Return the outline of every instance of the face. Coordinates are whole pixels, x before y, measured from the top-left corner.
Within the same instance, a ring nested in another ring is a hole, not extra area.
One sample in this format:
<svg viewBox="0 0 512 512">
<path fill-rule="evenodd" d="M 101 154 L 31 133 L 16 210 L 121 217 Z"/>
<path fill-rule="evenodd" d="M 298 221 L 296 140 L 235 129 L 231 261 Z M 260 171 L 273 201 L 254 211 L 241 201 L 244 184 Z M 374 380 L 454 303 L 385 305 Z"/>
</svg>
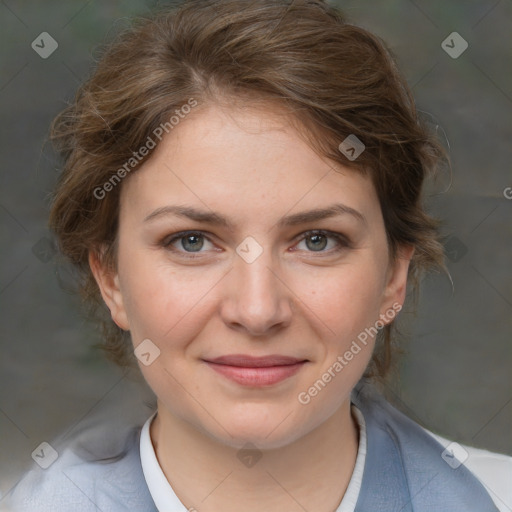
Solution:
<svg viewBox="0 0 512 512">
<path fill-rule="evenodd" d="M 135 348 L 145 340 L 148 365 L 138 362 L 144 377 L 157 396 L 159 410 L 230 446 L 239 447 L 249 441 L 260 447 L 281 447 L 316 429 L 349 400 L 350 392 L 365 370 L 373 349 L 375 327 L 390 322 L 403 302 L 410 253 L 404 252 L 394 265 L 389 259 L 385 229 L 377 195 L 370 179 L 320 158 L 286 122 L 286 118 L 266 110 L 209 106 L 183 120 L 156 148 L 150 160 L 122 183 L 117 271 L 113 274 L 104 271 L 92 254 L 90 263 L 115 322 L 130 332 Z"/>
</svg>

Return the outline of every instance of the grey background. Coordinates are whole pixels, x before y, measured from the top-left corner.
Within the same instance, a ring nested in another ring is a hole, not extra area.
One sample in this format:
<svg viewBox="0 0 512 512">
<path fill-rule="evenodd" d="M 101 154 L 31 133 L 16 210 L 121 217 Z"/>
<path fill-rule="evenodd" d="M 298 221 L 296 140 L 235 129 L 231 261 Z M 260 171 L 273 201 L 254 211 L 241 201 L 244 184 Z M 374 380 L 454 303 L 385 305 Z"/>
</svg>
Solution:
<svg viewBox="0 0 512 512">
<path fill-rule="evenodd" d="M 453 236 L 447 247 L 454 290 L 447 276 L 433 275 L 424 279 L 418 317 L 407 311 L 402 312 L 410 335 L 398 373 L 386 392 L 398 406 L 421 424 L 456 441 L 512 455 L 512 379 L 511 374 L 512 292 L 510 267 L 512 251 L 512 201 L 505 198 L 504 190 L 512 185 L 510 140 L 512 104 L 511 56 L 512 2 L 508 0 L 442 2 L 401 0 L 371 1 L 337 1 L 351 21 L 374 32 L 388 42 L 414 92 L 419 110 L 425 111 L 446 137 L 451 150 L 452 178 L 447 172 L 430 192 L 430 209 L 444 220 L 444 232 Z M 97 45 L 131 15 L 148 11 L 152 2 L 134 1 L 10 1 L 0 3 L 0 26 L 2 45 L 0 56 L 0 106 L 2 116 L 0 210 L 2 242 L 2 263 L 0 273 L 1 329 L 0 392 L 0 492 L 5 496 L 26 469 L 32 466 L 31 452 L 43 441 L 67 438 L 99 418 L 112 418 L 121 423 L 146 419 L 152 393 L 133 375 L 125 375 L 91 346 L 99 341 L 97 331 L 84 319 L 77 296 L 63 290 L 59 283 L 71 284 L 71 276 L 48 247 L 46 224 L 48 197 L 58 174 L 58 164 L 50 148 L 43 146 L 50 121 L 73 95 L 79 82 L 88 75 Z M 32 40 L 46 30 L 60 45 L 48 59 L 42 59 L 31 47 Z M 441 47 L 441 42 L 455 30 L 470 44 L 461 56 L 453 60 Z"/>
</svg>

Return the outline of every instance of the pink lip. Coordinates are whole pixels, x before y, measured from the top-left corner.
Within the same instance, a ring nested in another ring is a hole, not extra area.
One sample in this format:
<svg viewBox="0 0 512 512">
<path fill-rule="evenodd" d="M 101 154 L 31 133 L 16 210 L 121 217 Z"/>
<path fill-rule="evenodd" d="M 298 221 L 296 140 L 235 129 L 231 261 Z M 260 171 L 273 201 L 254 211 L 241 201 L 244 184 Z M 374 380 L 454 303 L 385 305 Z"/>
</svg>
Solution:
<svg viewBox="0 0 512 512">
<path fill-rule="evenodd" d="M 209 367 L 226 377 L 242 385 L 257 387 L 273 385 L 297 373 L 307 361 L 306 360 L 278 355 L 273 355 L 262 357 L 256 357 L 238 354 L 223 356 L 210 360 L 205 361 Z"/>
</svg>

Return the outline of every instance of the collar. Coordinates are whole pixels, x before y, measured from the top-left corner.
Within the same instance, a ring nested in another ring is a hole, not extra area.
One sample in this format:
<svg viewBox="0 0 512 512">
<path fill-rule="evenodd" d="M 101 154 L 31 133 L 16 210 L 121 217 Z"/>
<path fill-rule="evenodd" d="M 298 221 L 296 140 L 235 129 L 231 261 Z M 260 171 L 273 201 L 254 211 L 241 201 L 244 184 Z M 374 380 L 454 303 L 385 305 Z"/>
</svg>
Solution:
<svg viewBox="0 0 512 512">
<path fill-rule="evenodd" d="M 172 510 L 176 512 L 187 512 L 187 508 L 181 503 L 164 474 L 159 464 L 150 436 L 150 425 L 158 412 L 154 412 L 147 420 L 142 428 L 140 436 L 140 455 L 144 477 L 152 498 L 157 508 L 161 512 Z M 352 405 L 352 414 L 359 428 L 359 445 L 354 469 L 345 494 L 336 512 L 354 512 L 359 495 L 363 476 L 367 449 L 366 426 L 364 416 L 358 408 Z"/>
<path fill-rule="evenodd" d="M 439 443 L 419 425 L 393 407 L 374 388 L 363 381 L 353 390 L 352 401 L 362 412 L 365 418 L 367 429 L 367 454 L 362 484 L 355 512 L 394 510 L 402 512 L 427 512 L 448 510 L 452 512 L 497 512 L 498 510 L 488 493 L 478 479 L 462 464 L 454 469 L 445 462 L 441 455 L 444 451 L 443 446 Z"/>
<path fill-rule="evenodd" d="M 450 510 L 450 512 L 499 512 L 482 483 L 462 464 L 453 470 L 442 458 L 443 446 L 421 427 L 396 409 L 370 387 L 357 386 L 352 395 L 354 416 L 359 423 L 360 435 L 358 453 L 353 473 L 345 494 L 336 512 L 388 512 L 392 510 L 403 512 L 426 512 Z M 141 465 L 148 489 L 159 512 L 188 512 L 177 497 L 159 465 L 150 437 L 149 427 L 156 414 L 155 412 L 143 426 L 139 440 Z"/>
</svg>

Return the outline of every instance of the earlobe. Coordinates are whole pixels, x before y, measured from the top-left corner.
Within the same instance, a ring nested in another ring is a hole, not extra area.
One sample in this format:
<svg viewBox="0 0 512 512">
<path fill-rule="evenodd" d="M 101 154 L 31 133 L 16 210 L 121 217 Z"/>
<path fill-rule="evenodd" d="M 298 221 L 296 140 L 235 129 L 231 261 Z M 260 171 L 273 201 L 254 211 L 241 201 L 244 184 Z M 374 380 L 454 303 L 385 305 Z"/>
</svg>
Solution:
<svg viewBox="0 0 512 512">
<path fill-rule="evenodd" d="M 89 253 L 89 265 L 100 290 L 103 299 L 111 313 L 113 321 L 123 330 L 129 330 L 129 324 L 124 305 L 123 295 L 120 286 L 118 274 L 104 265 L 98 252 L 91 250 Z"/>
<path fill-rule="evenodd" d="M 398 304 L 402 308 L 405 299 L 407 288 L 407 281 L 409 266 L 415 250 L 414 246 L 403 246 L 398 249 L 396 260 L 388 272 L 386 285 L 381 308 L 381 315 L 391 310 L 396 310 Z"/>
</svg>

